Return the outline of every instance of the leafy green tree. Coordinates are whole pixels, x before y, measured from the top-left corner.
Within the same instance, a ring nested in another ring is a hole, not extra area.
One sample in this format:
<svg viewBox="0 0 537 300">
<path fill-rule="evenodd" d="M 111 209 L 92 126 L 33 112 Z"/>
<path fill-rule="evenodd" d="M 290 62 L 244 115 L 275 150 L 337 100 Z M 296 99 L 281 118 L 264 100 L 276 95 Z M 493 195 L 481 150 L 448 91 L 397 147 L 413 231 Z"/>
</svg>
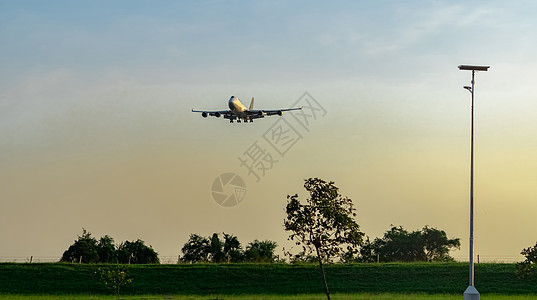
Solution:
<svg viewBox="0 0 537 300">
<path fill-rule="evenodd" d="M 97 241 L 87 230 L 83 228 L 82 236 L 78 236 L 78 239 L 64 252 L 60 261 L 63 262 L 72 262 L 91 263 L 95 263 L 99 261 L 99 256 L 98 252 Z"/>
<path fill-rule="evenodd" d="M 107 235 L 105 235 L 99 239 L 97 246 L 97 251 L 100 263 L 116 263 L 118 262 L 117 257 L 117 252 L 116 247 L 114 243 L 114 239 L 111 237 Z"/>
<path fill-rule="evenodd" d="M 366 263 L 370 263 L 377 262 L 377 255 L 379 251 L 378 252 L 377 246 L 373 241 L 372 243 L 370 239 L 368 236 L 360 248 L 358 257 L 355 261 Z"/>
<path fill-rule="evenodd" d="M 421 236 L 424 244 L 425 256 L 427 261 L 441 261 L 445 262 L 454 260 L 449 254 L 449 250 L 456 248 L 460 248 L 460 238 L 449 239 L 445 231 L 432 228 L 425 226 L 421 231 Z"/>
<path fill-rule="evenodd" d="M 237 237 L 230 234 L 223 233 L 224 237 L 224 245 L 223 250 L 226 262 L 234 262 L 232 263 L 240 262 L 244 260 L 244 254 L 240 243 Z"/>
<path fill-rule="evenodd" d="M 201 262 L 211 262 L 215 263 L 230 262 L 240 262 L 244 260 L 244 253 L 237 237 L 223 232 L 223 241 L 218 233 L 214 233 L 209 239 L 196 234 L 191 234 L 188 241 L 184 245 L 182 249 L 183 256 L 181 259 L 182 262 L 188 262 L 192 263 Z"/>
<path fill-rule="evenodd" d="M 98 274 L 100 278 L 102 283 L 104 284 L 106 288 L 114 292 L 118 299 L 119 299 L 121 287 L 127 284 L 132 282 L 132 279 L 128 277 L 128 269 L 124 266 L 114 266 L 116 267 L 103 268 L 99 268 L 96 273 Z"/>
<path fill-rule="evenodd" d="M 213 234 L 209 240 L 210 241 L 209 246 L 209 261 L 216 263 L 220 263 L 224 261 L 225 259 L 225 254 L 223 250 L 224 246 L 217 233 L 213 233 Z"/>
<path fill-rule="evenodd" d="M 277 243 L 269 240 L 261 241 L 256 239 L 248 244 L 244 253 L 245 260 L 249 262 L 255 262 L 270 263 L 274 262 L 275 258 L 274 251 L 277 246 Z"/>
<path fill-rule="evenodd" d="M 288 195 L 286 209 L 287 217 L 284 221 L 285 230 L 290 232 L 289 239 L 295 241 L 297 245 L 302 245 L 305 255 L 316 254 L 319 263 L 327 298 L 331 299 L 322 262 L 329 262 L 334 258 L 349 252 L 354 253 L 362 243 L 363 234 L 355 220 L 356 214 L 351 199 L 342 196 L 333 182 L 327 182 L 318 178 L 310 178 L 305 180 L 304 187 L 310 196 L 302 204 L 298 198 L 298 193 L 292 196 Z"/>
<path fill-rule="evenodd" d="M 120 244 L 117 250 L 119 263 L 128 264 L 159 264 L 160 262 L 157 254 L 151 246 L 146 246 L 144 242 L 139 239 L 133 242 L 126 241 Z"/>
<path fill-rule="evenodd" d="M 409 232 L 400 226 L 398 227 L 393 226 L 389 231 L 387 231 L 382 239 L 376 239 L 374 243 L 380 257 L 380 261 L 389 262 L 406 262 L 425 261 L 426 257 L 424 251 L 424 244 L 419 231 Z"/>
<path fill-rule="evenodd" d="M 516 268 L 516 274 L 522 277 L 526 277 L 537 276 L 537 242 L 534 246 L 523 249 L 521 253 L 526 258 L 523 262 L 517 263 Z"/>
<path fill-rule="evenodd" d="M 201 262 L 209 262 L 210 246 L 210 240 L 197 234 L 191 234 L 188 241 L 184 245 L 181 250 L 183 254 L 181 261 L 184 262 L 194 263 Z"/>
<path fill-rule="evenodd" d="M 146 246 L 144 242 L 139 239 L 133 242 L 126 241 L 116 247 L 113 238 L 107 235 L 101 237 L 98 241 L 84 228 L 82 235 L 64 252 L 60 261 L 65 262 L 100 263 L 123 263 L 144 264 L 159 263 L 158 254 L 153 250 L 151 246 Z"/>
<path fill-rule="evenodd" d="M 461 247 L 459 238 L 453 239 L 449 239 L 444 231 L 426 226 L 420 231 L 415 231 L 409 232 L 401 226 L 397 227 L 393 226 L 386 232 L 382 238 L 376 238 L 372 243 L 368 239 L 360 250 L 360 255 L 357 260 L 361 262 L 405 262 L 428 261 L 453 261 L 453 258 L 448 254 L 451 249 Z"/>
</svg>

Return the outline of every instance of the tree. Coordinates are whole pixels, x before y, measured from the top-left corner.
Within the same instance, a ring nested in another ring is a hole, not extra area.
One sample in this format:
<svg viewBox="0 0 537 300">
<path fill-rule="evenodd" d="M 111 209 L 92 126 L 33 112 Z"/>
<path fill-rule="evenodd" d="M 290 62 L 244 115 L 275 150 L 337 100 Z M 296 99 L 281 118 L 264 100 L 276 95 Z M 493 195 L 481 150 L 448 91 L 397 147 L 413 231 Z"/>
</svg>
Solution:
<svg viewBox="0 0 537 300">
<path fill-rule="evenodd" d="M 144 242 L 139 239 L 133 242 L 126 241 L 120 244 L 117 251 L 118 255 L 118 259 L 119 263 L 128 264 L 159 264 L 158 252 L 157 254 L 151 246 L 146 246 Z"/>
<path fill-rule="evenodd" d="M 378 261 L 385 262 L 404 262 L 427 261 L 453 261 L 453 258 L 448 254 L 451 249 L 460 247 L 460 241 L 458 238 L 454 239 L 449 239 L 444 231 L 426 226 L 420 231 L 414 231 L 410 232 L 406 230 L 401 226 L 397 227 L 393 226 L 386 232 L 382 238 L 376 238 L 372 243 L 368 239 L 360 250 L 359 262 L 374 262 Z"/>
<path fill-rule="evenodd" d="M 421 234 L 424 245 L 425 254 L 427 261 L 440 261 L 444 262 L 451 261 L 455 260 L 449 255 L 449 251 L 454 248 L 460 248 L 460 238 L 449 239 L 445 231 L 432 228 L 426 226 L 422 229 Z"/>
<path fill-rule="evenodd" d="M 118 299 L 120 299 L 120 291 L 121 287 L 127 284 L 132 282 L 132 279 L 128 277 L 128 269 L 124 266 L 115 266 L 117 267 L 104 268 L 100 268 L 96 271 L 105 287 L 114 292 Z"/>
<path fill-rule="evenodd" d="M 356 259 L 358 262 L 369 263 L 377 262 L 378 258 L 377 254 L 378 252 L 377 248 L 375 243 L 371 241 L 369 237 L 367 237 L 365 241 L 360 248 L 358 258 Z"/>
<path fill-rule="evenodd" d="M 523 262 L 517 263 L 516 268 L 516 274 L 522 277 L 527 277 L 536 276 L 537 272 L 537 242 L 533 247 L 529 247 L 524 249 L 521 253 L 526 258 Z"/>
<path fill-rule="evenodd" d="M 102 237 L 101 237 L 97 245 L 97 253 L 99 258 L 99 262 L 102 263 L 116 263 L 118 262 L 117 257 L 117 252 L 116 247 L 114 244 L 114 240 L 111 236 L 106 235 Z"/>
<path fill-rule="evenodd" d="M 60 261 L 65 262 L 98 263 L 127 263 L 140 264 L 159 263 L 158 254 L 153 250 L 151 246 L 146 246 L 144 242 L 139 239 L 133 242 L 126 241 L 117 247 L 115 246 L 113 238 L 107 235 L 101 237 L 98 241 L 84 228 L 82 235 L 64 252 Z"/>
<path fill-rule="evenodd" d="M 78 239 L 64 252 L 60 261 L 63 262 L 70 262 L 91 263 L 95 263 L 99 261 L 98 249 L 97 244 L 97 240 L 87 231 L 83 228 L 82 236 L 78 236 Z"/>
<path fill-rule="evenodd" d="M 188 241 L 186 242 L 181 250 L 183 253 L 182 262 L 188 262 L 192 263 L 201 262 L 211 262 L 215 263 L 230 262 L 240 262 L 244 260 L 244 253 L 241 247 L 241 245 L 237 237 L 227 233 L 223 233 L 224 238 L 223 242 L 218 233 L 214 233 L 209 239 L 196 234 L 191 234 Z"/>
<path fill-rule="evenodd" d="M 275 258 L 274 253 L 275 248 L 277 247 L 277 243 L 269 240 L 261 241 L 256 239 L 248 244 L 244 253 L 245 260 L 249 262 L 256 262 L 269 263 L 274 262 Z"/>
<path fill-rule="evenodd" d="M 223 250 L 225 258 L 225 259 L 228 263 L 231 262 L 235 263 L 238 262 L 242 261 L 244 258 L 244 253 L 243 253 L 241 245 L 237 237 L 230 234 L 223 233 L 224 235 L 224 245 Z"/>
<path fill-rule="evenodd" d="M 419 231 L 409 232 L 400 226 L 398 227 L 393 226 L 390 230 L 385 233 L 383 239 L 376 239 L 374 242 L 374 248 L 376 248 L 381 261 L 388 262 L 406 262 L 425 261 L 426 259 L 423 241 L 421 238 L 421 234 Z"/>
<path fill-rule="evenodd" d="M 210 241 L 209 246 L 209 261 L 216 263 L 220 263 L 224 261 L 225 259 L 225 255 L 223 249 L 224 246 L 217 233 L 213 233 L 213 234 L 209 240 Z"/>
<path fill-rule="evenodd" d="M 210 245 L 210 241 L 208 239 L 201 236 L 197 234 L 191 234 L 188 241 L 184 245 L 181 250 L 183 254 L 181 261 L 186 262 L 194 263 L 201 262 L 209 262 Z"/>
<path fill-rule="evenodd" d="M 346 252 L 355 252 L 362 243 L 363 234 L 355 220 L 356 214 L 351 199 L 342 196 L 333 182 L 327 182 L 318 178 L 310 178 L 305 180 L 304 187 L 311 197 L 306 199 L 304 204 L 299 201 L 298 194 L 292 196 L 288 195 L 286 209 L 287 217 L 284 221 L 285 230 L 291 232 L 289 238 L 302 246 L 305 255 L 316 254 L 323 279 L 327 298 L 331 299 L 322 262 L 328 262 Z"/>
</svg>

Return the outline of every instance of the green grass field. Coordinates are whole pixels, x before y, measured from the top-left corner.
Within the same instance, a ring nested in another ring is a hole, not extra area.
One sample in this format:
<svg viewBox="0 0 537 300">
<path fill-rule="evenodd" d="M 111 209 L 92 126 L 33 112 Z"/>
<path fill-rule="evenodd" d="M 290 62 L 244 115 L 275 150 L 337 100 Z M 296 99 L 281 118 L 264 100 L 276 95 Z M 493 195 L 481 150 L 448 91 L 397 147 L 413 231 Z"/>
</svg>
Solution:
<svg viewBox="0 0 537 300">
<path fill-rule="evenodd" d="M 126 300 L 276 300 L 280 299 L 285 300 L 322 300 L 326 299 L 326 295 L 320 294 L 312 294 L 308 295 L 244 295 L 240 296 L 218 295 L 196 296 L 175 295 L 171 296 L 154 296 L 150 295 L 130 296 L 121 296 L 120 298 Z M 458 300 L 462 299 L 462 295 L 428 294 L 334 294 L 330 296 L 334 300 Z M 44 296 L 37 295 L 0 295 L 0 300 L 28 300 L 32 299 L 39 300 L 114 300 L 118 297 L 112 296 L 68 295 L 59 296 L 43 295 Z M 486 300 L 536 300 L 537 296 L 531 295 L 496 295 L 481 295 L 481 299 Z"/>
<path fill-rule="evenodd" d="M 324 299 L 323 294 L 324 290 L 317 265 L 313 264 L 296 265 L 282 264 L 182 264 L 178 265 L 129 265 L 129 273 L 134 282 L 122 288 L 122 299 Z M 468 263 L 396 263 L 394 264 L 339 264 L 327 266 L 326 270 L 328 283 L 334 299 L 460 299 L 468 284 Z M 58 263 L 28 264 L 2 263 L 0 267 L 0 299 L 113 299 L 96 274 L 96 270 L 107 265 L 68 264 Z M 477 264 L 476 269 L 476 286 L 482 295 L 481 299 L 537 299 L 537 281 L 533 279 L 520 279 L 514 275 L 515 264 Z M 168 297 L 142 295 L 173 295 Z M 520 296 L 495 296 L 500 294 Z M 36 295 L 46 295 L 41 298 Z"/>
</svg>

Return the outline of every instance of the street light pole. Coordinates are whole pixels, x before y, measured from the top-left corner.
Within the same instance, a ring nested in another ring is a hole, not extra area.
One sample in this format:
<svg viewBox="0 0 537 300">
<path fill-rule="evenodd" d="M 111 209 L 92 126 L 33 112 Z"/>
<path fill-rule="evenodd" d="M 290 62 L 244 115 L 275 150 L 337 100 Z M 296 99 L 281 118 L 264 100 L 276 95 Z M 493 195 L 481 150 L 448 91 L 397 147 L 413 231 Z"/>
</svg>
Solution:
<svg viewBox="0 0 537 300">
<path fill-rule="evenodd" d="M 471 144 L 470 181 L 470 236 L 469 240 L 470 244 L 469 256 L 470 260 L 469 281 L 469 286 L 474 286 L 474 265 L 473 261 L 474 255 L 473 256 L 474 244 L 474 231 L 473 233 L 474 225 L 473 223 L 474 219 L 474 198 L 473 200 L 474 193 L 473 189 L 474 185 L 474 130 L 474 101 L 475 79 L 475 70 L 472 70 L 471 93 Z"/>
<path fill-rule="evenodd" d="M 487 71 L 490 66 L 478 66 L 460 65 L 459 70 L 472 70 L 472 77 L 471 86 L 465 86 L 463 87 L 471 92 L 471 148 L 470 171 L 470 216 L 469 259 L 469 285 L 463 295 L 463 300 L 480 300 L 480 295 L 474 285 L 474 263 L 473 259 L 474 255 L 473 251 L 474 249 L 474 175 L 473 177 L 474 171 L 474 103 L 475 81 L 475 71 Z"/>
</svg>

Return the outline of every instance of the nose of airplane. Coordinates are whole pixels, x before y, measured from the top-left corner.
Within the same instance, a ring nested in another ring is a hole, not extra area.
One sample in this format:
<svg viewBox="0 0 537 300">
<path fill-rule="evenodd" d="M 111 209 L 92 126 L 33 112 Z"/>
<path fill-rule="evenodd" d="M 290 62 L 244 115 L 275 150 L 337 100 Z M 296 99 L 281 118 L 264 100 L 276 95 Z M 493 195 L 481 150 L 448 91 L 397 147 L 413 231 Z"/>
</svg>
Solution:
<svg viewBox="0 0 537 300">
<path fill-rule="evenodd" d="M 228 107 L 232 110 L 236 109 L 235 108 L 234 103 L 236 98 L 235 96 L 231 96 L 231 97 L 228 102 Z"/>
<path fill-rule="evenodd" d="M 229 100 L 229 103 L 235 102 L 239 99 L 237 97 L 233 96 L 231 96 Z"/>
</svg>

